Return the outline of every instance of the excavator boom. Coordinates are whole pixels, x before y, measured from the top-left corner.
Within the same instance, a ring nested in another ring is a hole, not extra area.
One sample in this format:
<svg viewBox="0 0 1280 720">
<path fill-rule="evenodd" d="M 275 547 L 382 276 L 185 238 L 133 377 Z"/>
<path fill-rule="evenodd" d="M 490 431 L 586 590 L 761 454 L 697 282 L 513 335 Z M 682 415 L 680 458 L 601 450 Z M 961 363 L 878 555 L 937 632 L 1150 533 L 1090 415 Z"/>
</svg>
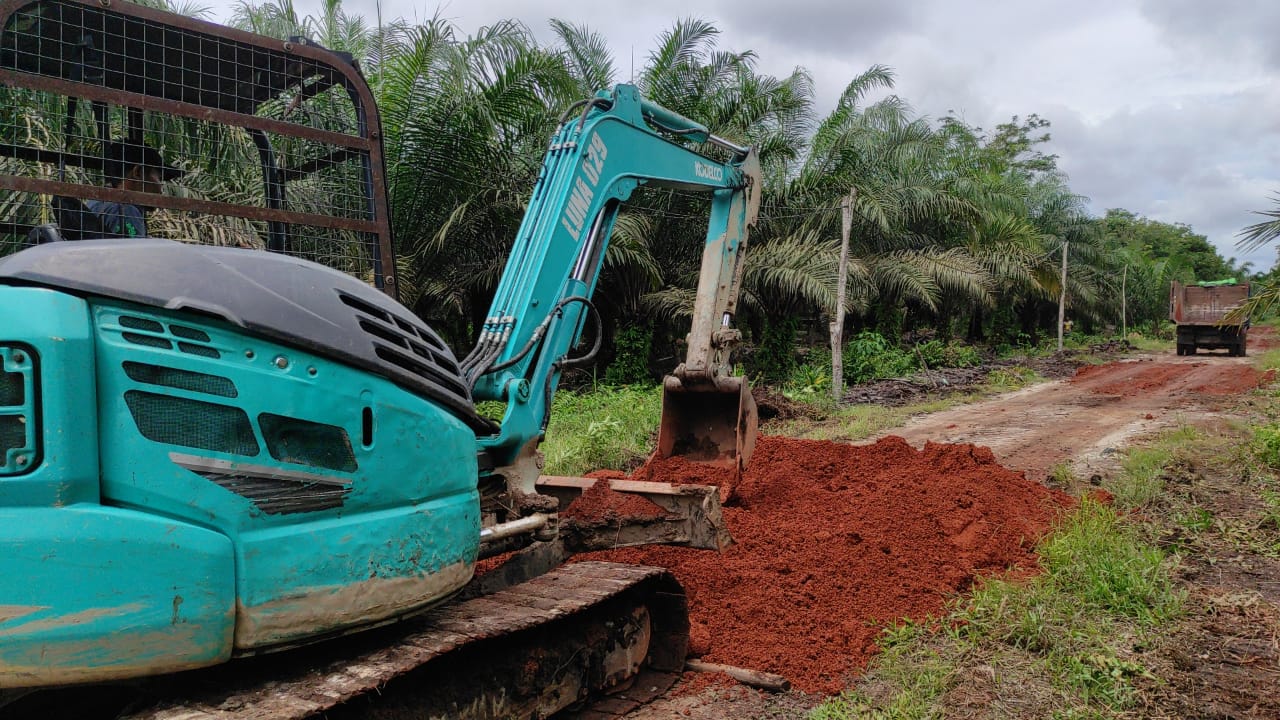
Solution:
<svg viewBox="0 0 1280 720">
<path fill-rule="evenodd" d="M 462 366 L 474 378 L 476 398 L 507 401 L 501 434 L 481 441 L 505 474 L 512 492 L 532 493 L 537 474 L 530 466 L 533 449 L 546 428 L 550 400 L 562 369 L 584 361 L 566 357 L 581 336 L 608 245 L 610 233 L 623 204 L 641 185 L 708 193 L 711 204 L 686 359 L 667 379 L 659 449 L 662 455 L 687 454 L 692 458 L 744 466 L 755 440 L 756 414 L 748 386 L 732 375 L 732 353 L 741 337 L 733 325 L 748 234 L 758 215 L 762 177 L 756 152 L 713 135 L 705 126 L 645 100 L 634 86 L 621 85 L 584 102 L 577 118 L 569 112 L 552 142 L 478 344 Z M 686 147 L 682 142 L 696 142 L 729 156 L 723 162 Z"/>
</svg>

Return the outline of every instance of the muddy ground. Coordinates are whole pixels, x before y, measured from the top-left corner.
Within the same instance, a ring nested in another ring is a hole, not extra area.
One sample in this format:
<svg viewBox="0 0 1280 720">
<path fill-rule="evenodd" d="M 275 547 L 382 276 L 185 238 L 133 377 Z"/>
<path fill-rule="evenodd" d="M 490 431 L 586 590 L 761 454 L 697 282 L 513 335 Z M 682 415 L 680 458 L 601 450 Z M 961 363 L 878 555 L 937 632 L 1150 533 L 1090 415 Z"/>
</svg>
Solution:
<svg viewBox="0 0 1280 720">
<path fill-rule="evenodd" d="M 915 418 L 886 434 L 900 436 L 919 449 L 929 442 L 987 446 L 1004 468 L 1024 473 L 1029 480 L 1054 485 L 1053 470 L 1061 465 L 1096 483 L 1119 471 L 1121 451 L 1166 428 L 1188 425 L 1212 429 L 1240 411 L 1252 389 L 1271 380 L 1254 370 L 1250 359 L 1215 354 L 1180 357 L 1170 352 L 1134 356 L 973 404 Z M 1177 575 L 1188 596 L 1188 612 L 1159 647 L 1144 648 L 1143 660 L 1163 681 L 1150 683 L 1136 717 L 1280 718 L 1280 561 L 1238 546 L 1224 532 L 1220 542 L 1212 535 L 1200 537 L 1187 553 Z M 765 693 L 740 687 L 722 677 L 690 674 L 668 696 L 626 716 L 634 720 L 680 717 L 705 718 L 799 718 L 822 698 L 820 693 Z M 1257 491 L 1239 477 L 1239 467 L 1188 467 L 1171 485 L 1170 508 L 1190 502 L 1218 517 L 1250 517 L 1257 514 Z M 980 704 L 945 708 L 946 717 L 1008 717 Z M 1255 354 L 1276 342 L 1267 328 L 1257 328 L 1250 345 Z"/>
<path fill-rule="evenodd" d="M 1068 463 L 1077 475 L 1108 474 L 1114 466 L 1113 455 L 1133 440 L 1173 426 L 1203 422 L 1221 413 L 1263 380 L 1249 358 L 1235 358 L 1221 354 L 1180 357 L 1172 353 L 1141 355 L 1102 365 L 1082 365 L 1072 376 L 1031 386 L 990 400 L 914 418 L 901 428 L 890 431 L 917 445 L 926 441 L 971 443 L 989 447 L 1005 467 L 1026 472 L 1029 478 L 1043 480 L 1059 463 Z"/>
</svg>

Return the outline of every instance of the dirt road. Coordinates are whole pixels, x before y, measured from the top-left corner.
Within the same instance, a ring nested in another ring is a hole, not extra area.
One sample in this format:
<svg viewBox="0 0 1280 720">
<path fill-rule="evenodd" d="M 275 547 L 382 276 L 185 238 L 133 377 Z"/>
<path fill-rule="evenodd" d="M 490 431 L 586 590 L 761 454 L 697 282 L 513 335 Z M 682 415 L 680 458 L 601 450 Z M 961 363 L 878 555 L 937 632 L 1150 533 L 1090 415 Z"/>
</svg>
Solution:
<svg viewBox="0 0 1280 720">
<path fill-rule="evenodd" d="M 1144 356 L 1099 366 L 1086 366 L 1072 378 L 1039 384 L 985 401 L 916 418 L 892 432 L 918 447 L 926 441 L 968 443 L 989 447 L 1006 468 L 1025 471 L 1029 479 L 1043 480 L 1057 464 L 1067 462 L 1078 475 L 1088 476 L 1109 466 L 1110 456 L 1132 439 L 1185 423 L 1193 423 L 1218 410 L 1229 397 L 1257 386 L 1264 377 L 1251 367 L 1252 359 L 1229 357 L 1222 352 L 1180 358 L 1172 352 Z M 1249 338 L 1259 352 L 1273 339 L 1266 328 L 1256 328 Z"/>
</svg>

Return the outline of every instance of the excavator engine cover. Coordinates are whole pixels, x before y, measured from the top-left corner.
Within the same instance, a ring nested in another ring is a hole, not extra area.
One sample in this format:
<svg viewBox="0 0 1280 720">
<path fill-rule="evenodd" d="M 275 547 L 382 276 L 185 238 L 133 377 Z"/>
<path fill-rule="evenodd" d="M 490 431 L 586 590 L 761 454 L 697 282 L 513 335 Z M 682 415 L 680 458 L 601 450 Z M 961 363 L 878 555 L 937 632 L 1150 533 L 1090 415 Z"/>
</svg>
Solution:
<svg viewBox="0 0 1280 720">
<path fill-rule="evenodd" d="M 657 450 L 659 457 L 680 456 L 693 461 L 734 468 L 739 474 L 745 468 L 753 451 L 757 434 L 758 412 L 748 383 L 742 377 L 720 377 L 714 385 L 704 386 L 686 384 L 674 376 L 667 376 L 664 382 L 663 402 Z"/>
</svg>

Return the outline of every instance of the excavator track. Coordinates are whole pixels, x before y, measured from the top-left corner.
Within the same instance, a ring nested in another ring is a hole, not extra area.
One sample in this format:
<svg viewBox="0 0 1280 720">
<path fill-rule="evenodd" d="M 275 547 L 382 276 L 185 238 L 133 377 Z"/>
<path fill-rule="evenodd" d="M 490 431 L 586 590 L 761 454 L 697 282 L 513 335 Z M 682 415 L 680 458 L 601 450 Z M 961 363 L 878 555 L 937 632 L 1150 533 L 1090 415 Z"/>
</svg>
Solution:
<svg viewBox="0 0 1280 720">
<path fill-rule="evenodd" d="M 583 561 L 492 594 L 447 605 L 394 626 L 300 650 L 234 662 L 226 666 L 174 676 L 149 686 L 148 707 L 121 714 L 131 720 L 214 720 L 405 717 L 426 718 L 546 718 L 567 708 L 593 718 L 625 712 L 670 686 L 683 666 L 688 638 L 687 600 L 674 576 L 660 568 Z"/>
</svg>

